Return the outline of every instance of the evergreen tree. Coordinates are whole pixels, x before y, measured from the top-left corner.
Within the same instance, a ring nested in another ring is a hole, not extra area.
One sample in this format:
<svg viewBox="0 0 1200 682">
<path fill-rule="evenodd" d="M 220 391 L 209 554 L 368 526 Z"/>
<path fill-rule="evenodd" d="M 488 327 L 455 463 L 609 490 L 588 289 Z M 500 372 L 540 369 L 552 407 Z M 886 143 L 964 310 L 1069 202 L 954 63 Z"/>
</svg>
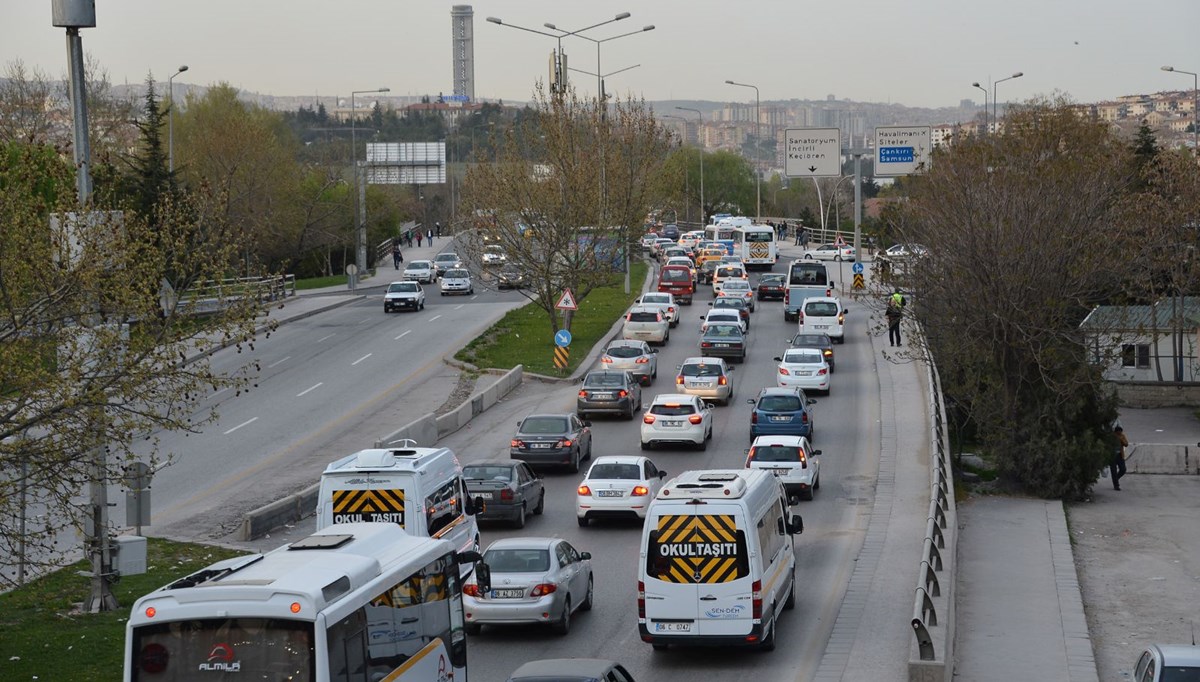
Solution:
<svg viewBox="0 0 1200 682">
<path fill-rule="evenodd" d="M 1146 122 L 1143 121 L 1136 134 L 1133 144 L 1133 149 L 1134 153 L 1138 159 L 1140 166 L 1152 160 L 1158 155 L 1160 149 L 1155 136 L 1153 132 Z"/>
<path fill-rule="evenodd" d="M 163 200 L 175 196 L 178 190 L 176 175 L 168 168 L 168 151 L 164 145 L 162 131 L 171 107 L 163 107 L 156 92 L 154 78 L 149 75 L 142 114 L 134 123 L 140 134 L 139 144 L 135 152 L 127 156 L 126 162 L 131 172 L 127 178 L 128 190 L 133 209 L 142 216 L 152 225 L 158 224 L 158 212 Z"/>
</svg>

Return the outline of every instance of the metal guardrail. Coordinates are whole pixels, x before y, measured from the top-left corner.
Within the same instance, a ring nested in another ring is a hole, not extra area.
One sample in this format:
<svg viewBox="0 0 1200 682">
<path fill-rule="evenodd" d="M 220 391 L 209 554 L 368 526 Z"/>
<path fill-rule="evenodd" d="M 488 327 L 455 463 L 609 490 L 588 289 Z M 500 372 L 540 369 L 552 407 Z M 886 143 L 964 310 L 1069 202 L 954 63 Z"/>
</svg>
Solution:
<svg viewBox="0 0 1200 682">
<path fill-rule="evenodd" d="M 180 313 L 198 315 L 211 314 L 223 309 L 232 302 L 251 299 L 264 303 L 291 297 L 296 295 L 296 280 L 293 274 L 259 277 L 244 277 L 201 281 L 178 297 L 177 309 Z"/>
<path fill-rule="evenodd" d="M 954 607 L 955 554 L 957 539 L 957 523 L 954 481 L 952 473 L 945 407 L 941 394 L 940 377 L 931 360 L 927 365 L 931 392 L 930 409 L 933 416 L 931 426 L 932 458 L 930 468 L 930 501 L 922 552 L 915 589 L 911 623 L 916 641 L 920 661 L 935 662 L 948 666 L 947 655 L 952 646 L 953 629 L 949 626 Z"/>
</svg>

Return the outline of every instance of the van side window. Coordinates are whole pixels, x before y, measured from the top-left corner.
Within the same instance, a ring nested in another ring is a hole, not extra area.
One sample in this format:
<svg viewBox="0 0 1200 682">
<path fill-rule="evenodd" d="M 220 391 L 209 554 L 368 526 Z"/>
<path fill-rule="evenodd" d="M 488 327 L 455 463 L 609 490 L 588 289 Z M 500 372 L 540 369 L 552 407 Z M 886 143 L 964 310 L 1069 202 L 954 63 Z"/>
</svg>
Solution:
<svg viewBox="0 0 1200 682">
<path fill-rule="evenodd" d="M 429 536 L 434 537 L 462 514 L 462 504 L 463 496 L 459 494 L 459 478 L 447 482 L 432 492 L 426 498 L 424 502 L 426 511 L 427 529 Z"/>
</svg>

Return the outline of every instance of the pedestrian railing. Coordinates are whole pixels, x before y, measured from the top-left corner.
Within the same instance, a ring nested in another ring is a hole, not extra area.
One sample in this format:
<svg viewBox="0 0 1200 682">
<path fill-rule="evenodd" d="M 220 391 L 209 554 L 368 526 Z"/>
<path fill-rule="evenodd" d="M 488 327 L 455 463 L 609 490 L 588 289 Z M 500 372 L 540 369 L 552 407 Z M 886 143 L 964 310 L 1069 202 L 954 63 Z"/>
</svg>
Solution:
<svg viewBox="0 0 1200 682">
<path fill-rule="evenodd" d="M 291 274 L 266 276 L 231 278 L 201 281 L 179 296 L 176 310 L 182 314 L 197 315 L 213 314 L 228 307 L 234 302 L 252 299 L 262 303 L 279 300 L 296 295 L 295 276 Z"/>
<path fill-rule="evenodd" d="M 940 380 L 936 367 L 930 359 L 928 363 L 930 394 L 931 431 L 930 502 L 915 590 L 911 622 L 915 638 L 916 650 L 909 660 L 909 680 L 945 679 L 945 672 L 953 663 L 955 568 L 957 535 L 956 503 L 944 402 L 942 398 Z"/>
</svg>

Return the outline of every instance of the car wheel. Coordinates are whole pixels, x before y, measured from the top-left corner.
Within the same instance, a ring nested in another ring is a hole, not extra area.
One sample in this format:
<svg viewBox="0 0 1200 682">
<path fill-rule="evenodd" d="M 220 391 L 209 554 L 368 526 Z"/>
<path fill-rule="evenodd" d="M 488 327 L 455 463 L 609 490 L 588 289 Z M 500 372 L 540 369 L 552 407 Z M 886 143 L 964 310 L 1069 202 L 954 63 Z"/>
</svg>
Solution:
<svg viewBox="0 0 1200 682">
<path fill-rule="evenodd" d="M 795 573 L 793 569 L 791 585 L 788 596 L 784 604 L 784 609 L 789 610 L 795 609 L 796 601 L 796 586 Z"/>
<path fill-rule="evenodd" d="M 589 519 L 586 517 L 577 517 L 577 523 L 579 527 L 587 527 L 589 524 Z"/>
<path fill-rule="evenodd" d="M 424 310 L 425 308 L 425 302 L 423 299 L 420 303 L 420 310 Z"/>
<path fill-rule="evenodd" d="M 646 451 L 651 450 L 651 446 L 650 443 L 645 442 L 641 442 L 640 445 L 640 449 L 644 451 Z"/>
<path fill-rule="evenodd" d="M 573 473 L 578 473 L 580 468 L 580 454 L 577 449 L 573 454 L 571 462 L 568 468 Z"/>
<path fill-rule="evenodd" d="M 591 611 L 593 604 L 594 588 L 593 577 L 589 576 L 585 600 L 580 605 L 580 611 Z"/>
<path fill-rule="evenodd" d="M 697 444 L 697 449 L 703 451 L 707 450 L 709 441 L 707 437 L 702 437 L 701 442 Z"/>
<path fill-rule="evenodd" d="M 814 485 L 813 486 L 814 490 L 819 490 L 820 486 L 820 483 L 819 474 L 818 474 L 814 481 Z"/>
<path fill-rule="evenodd" d="M 470 635 L 477 635 L 481 634 L 482 630 L 482 625 L 478 623 L 466 623 L 464 627 L 467 634 Z"/>
<path fill-rule="evenodd" d="M 541 515 L 544 511 L 544 502 L 545 494 L 543 489 L 538 498 L 538 502 L 533 511 L 534 515 Z"/>
<path fill-rule="evenodd" d="M 526 513 L 525 504 L 522 503 L 514 520 L 514 526 L 519 529 L 525 528 L 526 523 Z"/>
<path fill-rule="evenodd" d="M 812 501 L 814 496 L 813 490 L 810 486 L 810 488 L 800 491 L 799 498 L 804 501 Z"/>
<path fill-rule="evenodd" d="M 631 403 L 629 410 L 623 415 L 626 420 L 632 420 L 634 417 L 634 408 Z"/>
<path fill-rule="evenodd" d="M 836 262 L 841 262 L 842 259 L 840 255 L 835 255 L 833 259 Z"/>
<path fill-rule="evenodd" d="M 664 643 L 652 643 L 652 649 L 655 651 L 665 651 L 668 649 L 668 645 Z"/>
<path fill-rule="evenodd" d="M 772 619 L 771 628 L 768 634 L 762 641 L 760 646 L 762 651 L 774 651 L 776 647 L 775 636 L 775 631 L 777 619 Z"/>
<path fill-rule="evenodd" d="M 552 625 L 554 631 L 560 635 L 564 635 L 568 634 L 570 630 L 571 608 L 570 598 L 568 596 L 565 602 L 561 618 Z"/>
</svg>

